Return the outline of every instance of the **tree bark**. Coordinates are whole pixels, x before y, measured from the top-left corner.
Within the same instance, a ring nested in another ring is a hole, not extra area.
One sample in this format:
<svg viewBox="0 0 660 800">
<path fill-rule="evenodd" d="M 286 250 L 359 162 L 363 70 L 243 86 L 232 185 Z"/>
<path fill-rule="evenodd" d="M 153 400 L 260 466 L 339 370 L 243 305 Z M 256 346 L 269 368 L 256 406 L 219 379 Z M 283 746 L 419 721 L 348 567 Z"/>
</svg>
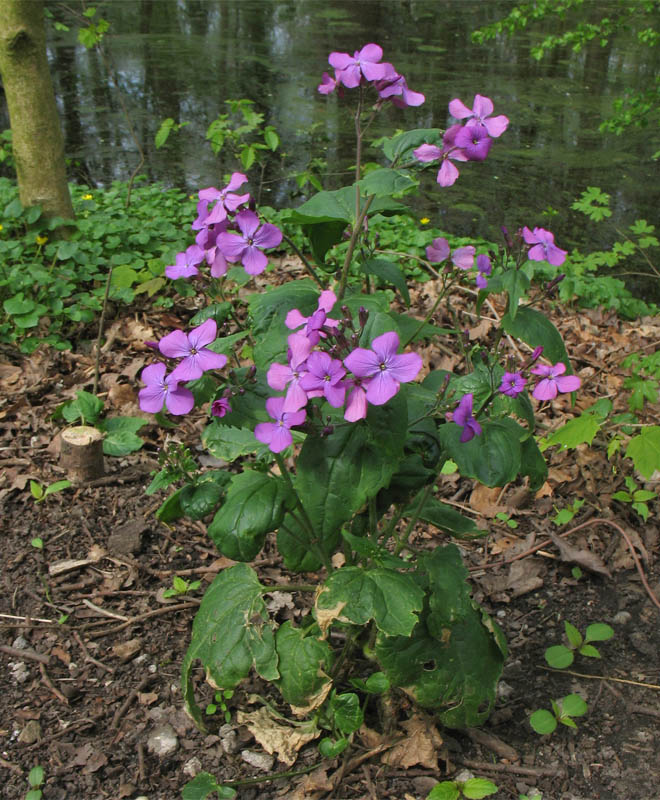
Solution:
<svg viewBox="0 0 660 800">
<path fill-rule="evenodd" d="M 0 73 L 4 86 L 12 132 L 12 141 L 17 173 L 20 201 L 24 207 L 40 205 L 45 216 L 57 216 L 73 219 L 74 214 L 67 182 L 64 155 L 64 144 L 46 52 L 46 42 L 43 0 L 0 0 Z"/>
</svg>

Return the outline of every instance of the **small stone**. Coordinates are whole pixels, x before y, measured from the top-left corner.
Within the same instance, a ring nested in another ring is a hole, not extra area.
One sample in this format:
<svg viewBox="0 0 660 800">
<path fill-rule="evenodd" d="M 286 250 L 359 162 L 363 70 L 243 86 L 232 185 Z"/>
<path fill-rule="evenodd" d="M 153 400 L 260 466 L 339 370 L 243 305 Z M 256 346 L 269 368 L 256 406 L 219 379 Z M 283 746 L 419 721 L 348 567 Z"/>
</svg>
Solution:
<svg viewBox="0 0 660 800">
<path fill-rule="evenodd" d="M 653 642 L 648 640 L 647 636 L 640 631 L 635 631 L 630 636 L 630 642 L 637 651 L 649 657 L 657 655 L 657 652 Z"/>
<path fill-rule="evenodd" d="M 12 648 L 21 650 L 29 648 L 29 643 L 22 635 L 18 635 L 15 639 L 12 644 Z"/>
<path fill-rule="evenodd" d="M 497 686 L 496 693 L 499 698 L 505 699 L 511 696 L 514 692 L 514 688 L 505 682 L 505 681 L 500 680 Z"/>
<path fill-rule="evenodd" d="M 231 729 L 222 736 L 222 730 L 220 740 L 222 748 L 227 755 L 236 754 L 240 748 L 236 731 Z"/>
<path fill-rule="evenodd" d="M 201 762 L 199 758 L 195 756 L 190 759 L 184 764 L 183 769 L 184 774 L 192 778 L 196 777 L 202 770 L 202 766 Z"/>
<path fill-rule="evenodd" d="M 159 757 L 163 758 L 173 754 L 177 750 L 178 744 L 178 738 L 172 726 L 168 723 L 163 723 L 154 728 L 147 741 L 147 748 L 149 752 Z"/>
<path fill-rule="evenodd" d="M 38 721 L 34 720 L 29 720 L 19 735 L 18 740 L 21 744 L 31 745 L 38 741 L 41 737 L 41 727 Z"/>
<path fill-rule="evenodd" d="M 124 642 L 120 642 L 112 647 L 112 652 L 122 663 L 126 663 L 132 659 L 142 648 L 142 640 L 138 638 L 134 638 Z"/>
<path fill-rule="evenodd" d="M 627 611 L 620 611 L 613 617 L 612 621 L 614 624 L 621 625 L 627 624 L 632 618 L 632 614 Z"/>
<path fill-rule="evenodd" d="M 141 551 L 144 531 L 149 527 L 144 520 L 134 519 L 119 527 L 108 537 L 108 549 L 113 552 L 128 555 L 133 555 L 137 554 Z"/>
<path fill-rule="evenodd" d="M 24 683 L 29 677 L 29 671 L 24 661 L 20 661 L 18 662 L 9 662 L 9 666 L 12 677 L 16 683 Z"/>
<path fill-rule="evenodd" d="M 272 770 L 274 763 L 274 757 L 265 753 L 248 750 L 243 750 L 241 753 L 241 759 L 251 766 L 265 772 L 269 772 Z"/>
</svg>

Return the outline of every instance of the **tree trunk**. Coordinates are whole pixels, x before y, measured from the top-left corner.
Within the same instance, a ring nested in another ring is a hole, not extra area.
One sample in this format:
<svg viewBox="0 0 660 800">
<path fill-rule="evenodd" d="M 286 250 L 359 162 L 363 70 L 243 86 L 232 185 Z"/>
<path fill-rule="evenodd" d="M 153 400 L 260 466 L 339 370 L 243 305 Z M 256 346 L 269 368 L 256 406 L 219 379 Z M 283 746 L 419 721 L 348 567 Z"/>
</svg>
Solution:
<svg viewBox="0 0 660 800">
<path fill-rule="evenodd" d="M 24 207 L 40 205 L 45 216 L 59 216 L 72 219 L 74 215 L 66 177 L 63 140 L 47 58 L 43 0 L 0 0 L 0 74 L 3 81 L 12 131 L 12 141 L 17 173 L 20 201 Z"/>
</svg>

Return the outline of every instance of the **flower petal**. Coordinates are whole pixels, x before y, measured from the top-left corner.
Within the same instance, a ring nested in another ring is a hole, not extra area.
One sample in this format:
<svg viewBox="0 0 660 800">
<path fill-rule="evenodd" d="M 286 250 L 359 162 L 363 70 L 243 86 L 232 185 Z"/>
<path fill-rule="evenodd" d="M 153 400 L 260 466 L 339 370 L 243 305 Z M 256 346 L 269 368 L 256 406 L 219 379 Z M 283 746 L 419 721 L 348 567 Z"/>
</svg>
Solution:
<svg viewBox="0 0 660 800">
<path fill-rule="evenodd" d="M 160 340 L 158 346 L 161 353 L 167 357 L 176 358 L 187 357 L 190 352 L 190 343 L 186 334 L 181 330 L 175 330 L 168 334 Z"/>
</svg>

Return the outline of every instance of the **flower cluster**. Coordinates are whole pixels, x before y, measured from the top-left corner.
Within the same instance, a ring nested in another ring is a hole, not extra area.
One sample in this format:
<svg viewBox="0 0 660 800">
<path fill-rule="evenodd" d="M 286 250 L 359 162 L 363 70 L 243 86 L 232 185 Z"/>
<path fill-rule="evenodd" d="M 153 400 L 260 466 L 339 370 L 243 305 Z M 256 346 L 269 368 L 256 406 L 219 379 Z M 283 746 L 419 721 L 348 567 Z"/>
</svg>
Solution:
<svg viewBox="0 0 660 800">
<path fill-rule="evenodd" d="M 195 243 L 176 256 L 175 264 L 166 267 L 165 274 L 172 279 L 193 277 L 198 274 L 200 265 L 205 262 L 210 268 L 212 278 L 219 278 L 227 272 L 229 263 L 241 263 L 248 274 L 255 275 L 264 271 L 268 262 L 263 250 L 276 247 L 282 242 L 282 233 L 277 227 L 269 223 L 261 224 L 258 216 L 254 211 L 244 208 L 250 201 L 250 193 L 240 194 L 235 193 L 248 181 L 246 175 L 234 171 L 228 184 L 221 190 L 211 187 L 199 191 L 199 201 L 197 207 L 197 217 L 191 227 L 196 232 Z"/>
<path fill-rule="evenodd" d="M 289 329 L 299 330 L 288 336 L 287 364 L 273 363 L 267 373 L 267 382 L 272 389 L 285 392 L 284 396 L 268 399 L 266 409 L 275 422 L 256 425 L 255 435 L 258 440 L 269 445 L 272 452 L 280 452 L 292 443 L 290 428 L 303 423 L 306 418 L 305 406 L 311 398 L 322 397 L 334 408 L 344 408 L 344 420 L 355 422 L 366 417 L 369 405 L 384 405 L 399 391 L 400 384 L 414 380 L 422 366 L 422 358 L 416 353 L 398 354 L 399 338 L 395 332 L 388 332 L 374 338 L 370 348 L 352 347 L 343 331 L 350 321 L 340 321 L 327 316 L 337 301 L 331 289 L 321 292 L 316 312 L 307 318 L 297 308 L 288 313 L 285 323 Z M 352 339 L 357 342 L 360 334 L 355 334 Z"/>
<path fill-rule="evenodd" d="M 395 70 L 392 64 L 381 61 L 383 54 L 382 48 L 374 43 L 369 43 L 353 54 L 338 52 L 330 53 L 328 61 L 334 69 L 334 77 L 325 71 L 318 87 L 320 93 L 328 95 L 337 90 L 339 94 L 345 88 L 371 85 L 378 92 L 379 102 L 389 100 L 398 107 L 418 106 L 424 103 L 425 99 L 424 95 L 409 89 L 405 78 Z"/>
<path fill-rule="evenodd" d="M 147 385 L 138 393 L 140 409 L 149 413 L 157 413 L 163 410 L 163 404 L 171 414 L 184 415 L 191 411 L 194 405 L 194 398 L 192 392 L 179 384 L 198 379 L 205 371 L 223 368 L 227 362 L 227 356 L 212 351 L 207 347 L 217 338 L 217 324 L 213 319 L 209 319 L 186 334 L 181 330 L 173 331 L 161 339 L 157 347 L 163 356 L 180 360 L 170 374 L 166 375 L 166 365 L 162 362 L 147 366 L 141 373 L 141 379 Z"/>
<path fill-rule="evenodd" d="M 474 98 L 472 110 L 456 98 L 449 103 L 449 112 L 457 120 L 467 120 L 466 124 L 457 123 L 449 127 L 444 133 L 442 148 L 432 144 L 424 143 L 413 151 L 415 158 L 421 162 L 442 161 L 437 177 L 437 181 L 443 188 L 453 185 L 459 176 L 459 170 L 451 161 L 484 161 L 490 150 L 493 138 L 497 138 L 508 128 L 509 120 L 503 115 L 492 117 L 494 107 L 490 98 L 477 94 Z"/>
</svg>

